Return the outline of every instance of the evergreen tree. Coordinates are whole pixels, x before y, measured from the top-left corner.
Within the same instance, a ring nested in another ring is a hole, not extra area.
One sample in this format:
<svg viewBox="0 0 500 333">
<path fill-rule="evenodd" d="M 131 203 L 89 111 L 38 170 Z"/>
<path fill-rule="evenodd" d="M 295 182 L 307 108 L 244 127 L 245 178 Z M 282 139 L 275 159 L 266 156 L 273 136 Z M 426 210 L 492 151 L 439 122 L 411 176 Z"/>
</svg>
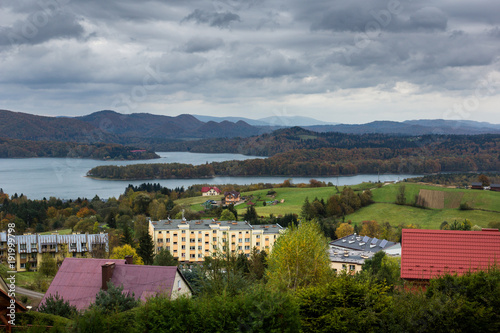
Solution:
<svg viewBox="0 0 500 333">
<path fill-rule="evenodd" d="M 38 309 L 39 312 L 70 318 L 77 314 L 77 310 L 75 306 L 70 305 L 69 301 L 65 301 L 61 298 L 57 292 L 55 295 L 50 295 L 45 301 Z"/>
<path fill-rule="evenodd" d="M 255 208 L 252 204 L 252 206 L 247 207 L 246 214 L 245 212 L 244 219 L 245 221 L 252 222 L 258 219 L 258 216 Z"/>
<path fill-rule="evenodd" d="M 96 308 L 105 313 L 120 312 L 126 311 L 135 307 L 141 303 L 135 299 L 133 292 L 132 295 L 123 293 L 123 286 L 115 286 L 110 282 L 107 283 L 108 289 L 106 290 L 100 290 L 96 297 L 95 303 L 91 305 L 91 308 Z"/>
<path fill-rule="evenodd" d="M 153 265 L 158 266 L 177 266 L 178 264 L 178 260 L 172 256 L 171 252 L 162 248 L 159 252 L 154 258 L 153 263 Z"/>
<path fill-rule="evenodd" d="M 134 247 L 134 242 L 131 230 L 127 224 L 123 229 L 123 232 L 120 238 L 120 243 L 121 245 L 125 245 L 127 244 L 133 247 Z"/>
<path fill-rule="evenodd" d="M 138 255 L 143 259 L 145 265 L 150 265 L 153 263 L 154 255 L 154 244 L 151 236 L 148 232 L 144 232 L 139 239 L 139 247 L 137 250 Z"/>
</svg>

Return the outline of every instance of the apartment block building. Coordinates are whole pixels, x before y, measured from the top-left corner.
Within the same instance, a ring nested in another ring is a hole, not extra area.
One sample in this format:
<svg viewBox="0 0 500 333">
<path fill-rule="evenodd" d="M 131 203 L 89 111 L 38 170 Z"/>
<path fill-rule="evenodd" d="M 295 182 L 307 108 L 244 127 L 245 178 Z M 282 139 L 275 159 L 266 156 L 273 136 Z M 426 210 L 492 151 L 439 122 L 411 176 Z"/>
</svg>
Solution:
<svg viewBox="0 0 500 333">
<path fill-rule="evenodd" d="M 235 253 L 242 253 L 249 257 L 251 252 L 254 247 L 260 251 L 265 250 L 268 254 L 272 249 L 274 243 L 284 229 L 279 224 L 261 225 L 252 225 L 248 222 L 232 221 L 197 220 L 196 221 L 176 220 L 149 221 L 149 232 L 153 239 L 155 246 L 155 255 L 162 249 L 168 250 L 176 258 L 181 262 L 192 263 L 203 262 L 205 256 L 213 256 L 219 251 L 225 252 L 229 250 Z"/>
<path fill-rule="evenodd" d="M 43 254 L 48 253 L 58 261 L 62 261 L 66 257 L 85 258 L 94 254 L 98 251 L 103 252 L 108 252 L 108 234 L 101 233 L 99 234 L 82 234 L 60 235 L 56 233 L 48 235 L 32 234 L 14 235 L 12 244 L 15 251 L 12 256 L 15 262 L 15 271 L 25 271 L 27 270 L 36 271 L 43 260 Z M 1 262 L 7 262 L 12 261 L 9 257 L 9 253 L 8 236 L 6 232 L 0 232 L 0 258 Z"/>
</svg>

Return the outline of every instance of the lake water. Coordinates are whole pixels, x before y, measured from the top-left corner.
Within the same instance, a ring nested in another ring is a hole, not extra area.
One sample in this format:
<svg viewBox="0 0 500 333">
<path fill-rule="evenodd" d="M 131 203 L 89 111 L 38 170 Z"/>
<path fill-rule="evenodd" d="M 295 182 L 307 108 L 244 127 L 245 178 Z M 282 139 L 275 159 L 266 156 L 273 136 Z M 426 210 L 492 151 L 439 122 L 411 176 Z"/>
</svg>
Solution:
<svg viewBox="0 0 500 333">
<path fill-rule="evenodd" d="M 97 194 L 101 198 L 117 197 L 123 193 L 128 184 L 139 185 L 145 182 L 158 183 L 165 187 L 172 188 L 183 186 L 187 187 L 194 184 L 209 184 L 213 185 L 234 184 L 281 183 L 285 180 L 291 178 L 293 183 L 308 183 L 311 178 L 340 185 L 352 185 L 370 181 L 395 181 L 418 176 L 418 175 L 395 174 L 381 175 L 364 175 L 333 177 L 221 177 L 210 179 L 180 179 L 125 181 L 109 180 L 98 180 L 85 177 L 86 173 L 92 168 L 99 165 L 122 165 L 146 163 L 169 163 L 174 162 L 198 165 L 206 163 L 230 160 L 242 160 L 262 157 L 233 154 L 211 154 L 180 152 L 159 152 L 161 159 L 134 161 L 105 161 L 85 159 L 53 158 L 0 159 L 0 188 L 10 195 L 22 193 L 30 199 L 37 199 L 48 198 L 52 196 L 63 199 L 92 198 Z"/>
</svg>

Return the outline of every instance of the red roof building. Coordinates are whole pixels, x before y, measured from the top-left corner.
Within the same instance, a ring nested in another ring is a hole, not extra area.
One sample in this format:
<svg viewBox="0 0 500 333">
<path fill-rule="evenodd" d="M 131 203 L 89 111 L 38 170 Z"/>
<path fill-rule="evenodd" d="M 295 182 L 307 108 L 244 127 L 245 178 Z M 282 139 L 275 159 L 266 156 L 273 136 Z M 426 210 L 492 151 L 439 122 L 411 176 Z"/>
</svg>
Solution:
<svg viewBox="0 0 500 333">
<path fill-rule="evenodd" d="M 125 259 L 98 259 L 76 258 L 65 258 L 55 277 L 40 304 L 44 303 L 49 296 L 58 294 L 64 300 L 75 306 L 79 310 L 83 310 L 89 307 L 95 300 L 97 294 L 101 289 L 106 290 L 109 281 L 116 286 L 123 286 L 123 292 L 133 294 L 135 298 L 145 302 L 147 298 L 162 294 L 175 298 L 184 294 L 191 295 L 191 288 L 182 275 L 177 266 L 150 266 L 127 264 Z"/>
<path fill-rule="evenodd" d="M 216 187 L 202 187 L 201 192 L 202 192 L 202 196 L 206 196 L 219 195 L 221 194 L 221 191 Z"/>
<path fill-rule="evenodd" d="M 426 280 L 445 274 L 463 274 L 470 271 L 485 270 L 495 265 L 500 265 L 500 233 L 498 229 L 484 229 L 480 231 L 436 230 L 410 229 L 403 229 L 402 238 L 401 278 L 405 279 Z"/>
</svg>

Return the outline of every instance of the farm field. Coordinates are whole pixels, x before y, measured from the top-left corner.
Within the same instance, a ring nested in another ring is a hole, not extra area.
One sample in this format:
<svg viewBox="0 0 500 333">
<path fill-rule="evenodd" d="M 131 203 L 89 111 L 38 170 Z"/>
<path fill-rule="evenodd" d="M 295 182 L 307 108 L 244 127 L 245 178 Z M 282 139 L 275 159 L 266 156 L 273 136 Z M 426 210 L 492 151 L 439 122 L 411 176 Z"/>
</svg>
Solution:
<svg viewBox="0 0 500 333">
<path fill-rule="evenodd" d="M 445 192 L 445 208 L 453 208 L 456 204 L 457 200 L 461 200 L 458 204 L 467 202 L 472 208 L 491 210 L 500 212 L 500 192 L 496 192 L 480 190 L 462 189 L 447 188 L 436 186 L 426 185 L 415 183 L 400 183 L 387 185 L 372 191 L 374 202 L 394 203 L 396 197 L 398 193 L 400 185 L 405 185 L 406 198 L 406 202 L 411 204 L 415 202 L 415 197 L 419 194 L 420 190 L 436 191 Z"/>
<path fill-rule="evenodd" d="M 259 216 L 268 216 L 272 213 L 274 216 L 294 213 L 299 215 L 306 196 L 311 202 L 315 198 L 327 200 L 332 195 L 337 194 L 337 189 L 334 185 L 329 187 L 320 187 L 310 188 L 290 187 L 266 189 L 253 191 L 241 192 L 241 196 L 246 197 L 253 196 L 252 202 L 255 203 L 255 207 Z M 175 203 L 188 206 L 194 211 L 199 211 L 204 210 L 203 203 L 208 200 L 221 200 L 223 196 L 219 196 L 185 198 L 176 200 Z M 352 186 L 349 186 L 354 190 L 362 190 L 370 188 L 375 188 L 378 184 L 368 183 L 364 183 Z M 238 213 L 241 217 L 246 211 L 247 204 L 243 203 L 235 207 Z M 281 201 L 284 198 L 284 203 L 263 206 L 263 202 L 275 200 Z M 275 191 L 274 198 L 266 195 L 270 191 Z M 343 191 L 343 186 L 339 186 L 338 190 Z"/>
<path fill-rule="evenodd" d="M 443 221 L 452 222 L 455 220 L 462 221 L 467 218 L 473 225 L 478 225 L 482 227 L 488 227 L 489 222 L 496 222 L 500 221 L 500 213 L 474 210 L 463 211 L 456 209 L 425 209 L 409 206 L 402 206 L 389 203 L 376 203 L 363 208 L 352 214 L 346 216 L 346 221 L 350 220 L 354 223 L 358 223 L 367 220 L 374 220 L 380 223 L 388 222 L 392 225 L 396 226 L 402 223 L 407 224 L 413 224 L 417 225 L 421 228 L 428 229 L 438 229 Z"/>
<path fill-rule="evenodd" d="M 376 184 L 362 184 L 351 187 L 355 190 L 360 190 L 371 188 L 375 203 L 345 217 L 346 221 L 350 220 L 357 223 L 367 220 L 375 220 L 380 223 L 387 222 L 393 225 L 398 225 L 402 223 L 418 225 L 422 228 L 438 229 L 442 222 L 469 219 L 472 224 L 487 227 L 490 222 L 500 222 L 500 193 L 496 192 L 476 190 L 458 189 L 411 183 L 399 183 L 397 184 L 388 184 L 377 189 Z M 253 196 L 252 200 L 259 216 L 267 216 L 271 214 L 275 216 L 293 213 L 300 214 L 302 206 L 307 196 L 311 202 L 315 198 L 326 200 L 337 192 L 336 187 L 302 188 L 295 187 L 293 188 L 276 188 L 244 192 L 240 195 L 247 197 Z M 439 204 L 440 209 L 433 208 L 425 209 L 409 206 L 401 206 L 393 204 L 401 184 L 405 185 L 407 203 L 411 204 L 415 202 L 415 197 L 420 193 L 427 200 L 438 200 L 435 204 Z M 197 197 L 177 200 L 176 203 L 187 205 L 193 210 L 198 211 L 205 209 L 201 204 L 209 199 L 220 200 L 222 196 L 215 197 Z M 457 208 L 460 204 L 467 202 L 471 207 L 482 210 L 472 210 L 462 211 Z M 236 206 L 240 218 L 246 211 L 247 205 L 244 203 Z M 284 203 L 263 206 L 263 202 L 285 199 Z M 273 198 L 266 194 L 271 190 L 276 192 Z M 339 187 L 340 192 L 344 187 Z"/>
</svg>

